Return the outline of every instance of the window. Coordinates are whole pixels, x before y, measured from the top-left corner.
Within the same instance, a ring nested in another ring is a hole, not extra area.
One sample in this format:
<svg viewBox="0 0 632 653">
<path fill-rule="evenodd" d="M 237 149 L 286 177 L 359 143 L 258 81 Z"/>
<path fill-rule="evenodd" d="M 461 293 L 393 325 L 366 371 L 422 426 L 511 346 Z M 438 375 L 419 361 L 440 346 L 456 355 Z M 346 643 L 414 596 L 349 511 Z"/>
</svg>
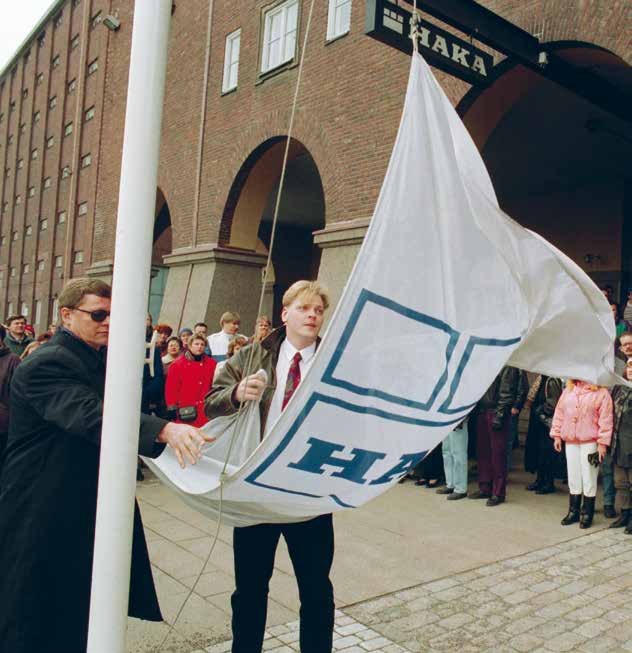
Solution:
<svg viewBox="0 0 632 653">
<path fill-rule="evenodd" d="M 16 269 L 15 267 L 11 267 L 10 270 L 10 276 L 11 278 L 15 278 L 16 276 Z M 11 310 L 10 313 L 12 312 Z"/>
<path fill-rule="evenodd" d="M 65 179 L 69 177 L 72 173 L 70 166 L 64 166 L 61 174 L 62 179 Z"/>
<path fill-rule="evenodd" d="M 46 189 L 50 188 L 51 186 L 51 179 L 50 177 L 46 177 L 43 182 L 43 188 Z"/>
<path fill-rule="evenodd" d="M 79 6 L 81 2 L 81 0 L 73 0 L 72 5 L 75 8 Z"/>
<path fill-rule="evenodd" d="M 79 216 L 86 215 L 88 211 L 88 204 L 87 202 L 83 202 L 78 205 L 78 211 L 77 211 Z"/>
<path fill-rule="evenodd" d="M 9 107 L 11 112 L 15 111 L 16 105 L 16 104 L 15 100 L 12 100 Z"/>
<path fill-rule="evenodd" d="M 33 232 L 33 229 L 31 225 L 28 225 L 25 231 L 26 237 L 31 237 Z"/>
<path fill-rule="evenodd" d="M 26 130 L 26 122 L 25 124 L 24 122 L 20 124 L 19 129 L 21 134 L 25 134 Z"/>
<path fill-rule="evenodd" d="M 265 73 L 293 59 L 295 55 L 298 19 L 298 0 L 288 0 L 282 4 L 266 12 L 264 16 L 264 31 L 261 72 Z"/>
<path fill-rule="evenodd" d="M 61 268 L 62 266 L 63 259 L 61 255 L 55 257 L 55 267 L 57 268 Z"/>
<path fill-rule="evenodd" d="M 31 159 L 34 160 L 38 159 L 38 149 L 36 148 L 31 151 Z"/>
<path fill-rule="evenodd" d="M 8 143 L 10 146 L 13 142 L 14 140 L 14 135 L 12 134 L 11 133 L 8 137 Z"/>
<path fill-rule="evenodd" d="M 37 262 L 37 271 L 43 271 L 45 267 L 45 263 L 43 259 L 39 259 Z"/>
<path fill-rule="evenodd" d="M 28 274 L 30 271 L 30 264 L 26 263 L 23 266 L 23 274 Z"/>
<path fill-rule="evenodd" d="M 84 260 L 84 256 L 82 251 L 76 251 L 74 257 L 74 262 L 77 263 L 83 263 Z"/>
<path fill-rule="evenodd" d="M 12 239 L 15 243 L 19 238 L 19 235 L 17 231 L 14 231 L 12 235 Z"/>
<path fill-rule="evenodd" d="M 41 71 L 36 77 L 36 85 L 38 86 L 42 84 L 44 77 L 44 75 Z"/>
<path fill-rule="evenodd" d="M 29 49 L 25 54 L 23 58 L 25 64 L 26 64 L 30 61 L 31 55 L 31 50 Z"/>
<path fill-rule="evenodd" d="M 98 69 L 98 59 L 94 60 L 88 64 L 87 75 L 91 75 L 97 71 Z"/>
<path fill-rule="evenodd" d="M 96 107 L 92 106 L 85 111 L 85 121 L 87 122 L 91 120 L 95 117 L 95 108 Z"/>
<path fill-rule="evenodd" d="M 68 93 L 71 94 L 76 90 L 76 79 L 72 79 L 68 84 Z"/>
<path fill-rule="evenodd" d="M 45 44 L 45 32 L 43 32 L 39 35 L 38 40 L 38 45 L 41 49 Z"/>
<path fill-rule="evenodd" d="M 55 137 L 51 136 L 46 140 L 46 145 L 47 149 L 50 149 L 54 144 L 54 138 Z"/>
<path fill-rule="evenodd" d="M 91 155 L 92 154 L 88 153 L 81 158 L 81 168 L 85 168 L 91 165 Z"/>
<path fill-rule="evenodd" d="M 24 99 L 28 98 L 29 91 L 27 90 L 29 89 L 24 89 L 22 92 L 22 98 Z"/>
<path fill-rule="evenodd" d="M 79 46 L 80 40 L 80 36 L 81 35 L 77 34 L 72 38 L 71 43 L 71 49 L 75 49 Z"/>
<path fill-rule="evenodd" d="M 0 113 L 0 123 L 2 123 L 4 119 L 4 112 Z"/>
<path fill-rule="evenodd" d="M 22 302 L 21 309 L 21 314 L 25 316 L 26 317 L 28 317 L 29 313 L 29 309 L 28 305 L 24 302 Z"/>
<path fill-rule="evenodd" d="M 66 222 L 66 212 L 64 211 L 62 211 L 58 213 L 58 221 L 57 219 L 58 224 L 62 224 Z"/>
<path fill-rule="evenodd" d="M 52 60 L 52 68 L 54 69 L 58 67 L 60 65 L 61 61 L 60 55 L 56 55 Z"/>
<path fill-rule="evenodd" d="M 71 122 L 67 124 L 64 129 L 64 135 L 67 136 L 71 135 L 73 131 L 73 123 Z"/>
<path fill-rule="evenodd" d="M 91 28 L 93 29 L 97 27 L 102 21 L 102 14 L 100 10 L 99 12 L 92 17 L 91 22 Z"/>
<path fill-rule="evenodd" d="M 40 231 L 44 231 L 47 230 L 48 225 L 48 221 L 47 219 L 44 219 L 40 220 Z"/>
<path fill-rule="evenodd" d="M 55 17 L 53 25 L 55 29 L 59 28 L 62 25 L 63 21 L 63 13 L 61 12 Z"/>
<path fill-rule="evenodd" d="M 36 187 L 32 186 L 28 188 L 28 197 L 31 198 L 35 196 L 35 188 Z"/>
<path fill-rule="evenodd" d="M 56 107 L 57 103 L 57 98 L 58 97 L 54 96 L 50 98 L 49 103 L 49 109 L 53 109 Z"/>
<path fill-rule="evenodd" d="M 17 206 L 21 205 L 22 200 L 20 195 L 17 195 L 15 198 L 15 205 Z"/>
<path fill-rule="evenodd" d="M 225 93 L 236 88 L 238 83 L 238 70 L 240 51 L 240 42 L 241 30 L 239 29 L 226 37 L 224 68 L 222 91 Z"/>
<path fill-rule="evenodd" d="M 17 163 L 17 167 L 18 169 L 22 169 L 23 167 L 23 159 L 19 159 Z"/>
<path fill-rule="evenodd" d="M 9 302 L 8 307 L 8 315 L 13 315 L 14 313 L 14 306 L 13 302 Z"/>
<path fill-rule="evenodd" d="M 52 313 L 51 313 L 53 320 L 54 320 L 58 319 L 59 313 L 59 301 L 57 297 L 53 300 L 52 307 Z"/>
<path fill-rule="evenodd" d="M 8 210 L 9 205 L 8 201 L 4 201 L 2 209 L 3 213 L 6 213 Z"/>
<path fill-rule="evenodd" d="M 38 325 L 40 324 L 41 320 L 41 301 L 36 299 L 35 304 L 35 318 L 34 323 Z"/>
<path fill-rule="evenodd" d="M 33 121 L 34 123 L 38 123 L 40 119 L 40 111 L 36 111 L 33 115 Z"/>
<path fill-rule="evenodd" d="M 0 246 L 5 246 L 6 242 L 6 236 L 1 236 L 0 239 Z"/>
</svg>

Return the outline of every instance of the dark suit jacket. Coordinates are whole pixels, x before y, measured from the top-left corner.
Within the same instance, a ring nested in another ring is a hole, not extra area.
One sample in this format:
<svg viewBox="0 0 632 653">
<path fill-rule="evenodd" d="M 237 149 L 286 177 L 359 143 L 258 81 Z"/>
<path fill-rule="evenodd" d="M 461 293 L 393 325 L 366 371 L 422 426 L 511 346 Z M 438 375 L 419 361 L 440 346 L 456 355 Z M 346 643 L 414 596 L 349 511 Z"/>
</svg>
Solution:
<svg viewBox="0 0 632 653">
<path fill-rule="evenodd" d="M 4 653 L 75 653 L 86 648 L 94 536 L 105 374 L 105 351 L 98 352 L 66 330 L 59 330 L 49 342 L 39 348 L 18 367 L 13 379 L 10 403 L 11 416 L 5 465 L 0 481 L 0 650 Z M 136 505 L 135 515 L 129 615 L 152 620 L 161 620 L 139 511 Z M 165 448 L 154 441 L 166 421 L 145 414 L 141 418 L 139 453 L 149 456 L 157 456 Z"/>
</svg>

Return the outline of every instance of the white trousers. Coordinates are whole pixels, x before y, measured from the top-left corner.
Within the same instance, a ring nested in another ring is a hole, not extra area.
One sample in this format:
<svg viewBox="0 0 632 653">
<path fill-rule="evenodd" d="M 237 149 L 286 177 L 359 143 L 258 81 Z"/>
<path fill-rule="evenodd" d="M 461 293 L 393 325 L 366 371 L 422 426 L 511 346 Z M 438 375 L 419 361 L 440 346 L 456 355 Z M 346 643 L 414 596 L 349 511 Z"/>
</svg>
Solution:
<svg viewBox="0 0 632 653">
<path fill-rule="evenodd" d="M 570 494 L 577 495 L 583 495 L 587 497 L 596 497 L 598 473 L 599 468 L 592 465 L 588 462 L 588 455 L 597 451 L 597 443 L 591 441 L 590 443 L 574 444 L 565 444 L 568 478 L 568 483 Z"/>
</svg>

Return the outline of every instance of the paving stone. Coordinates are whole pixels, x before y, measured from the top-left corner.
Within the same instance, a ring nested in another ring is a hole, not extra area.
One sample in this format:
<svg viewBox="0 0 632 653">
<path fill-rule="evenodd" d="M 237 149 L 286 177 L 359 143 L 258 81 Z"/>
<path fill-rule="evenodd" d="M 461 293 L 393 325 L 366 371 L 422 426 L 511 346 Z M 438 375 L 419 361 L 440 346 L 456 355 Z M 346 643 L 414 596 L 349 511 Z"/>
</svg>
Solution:
<svg viewBox="0 0 632 653">
<path fill-rule="evenodd" d="M 544 647 L 556 653 L 563 653 L 576 650 L 587 638 L 574 632 L 565 632 L 548 641 L 544 642 Z"/>
<path fill-rule="evenodd" d="M 446 630 L 455 630 L 460 628 L 466 624 L 474 620 L 474 617 L 468 614 L 458 613 L 450 616 L 438 622 L 437 626 Z"/>
<path fill-rule="evenodd" d="M 598 618 L 591 620 L 584 623 L 574 631 L 589 638 L 596 637 L 602 633 L 612 628 L 612 623 L 604 618 Z"/>
<path fill-rule="evenodd" d="M 354 635 L 349 635 L 351 636 L 343 637 L 338 639 L 334 639 L 333 644 L 334 650 L 341 650 L 356 645 L 363 643 L 359 638 Z"/>
<path fill-rule="evenodd" d="M 361 631 L 368 629 L 363 624 L 357 622 L 341 626 L 336 628 L 336 630 L 340 635 L 345 636 L 357 634 Z"/>
<path fill-rule="evenodd" d="M 587 622 L 600 616 L 605 612 L 601 607 L 590 605 L 570 612 L 565 615 L 565 619 L 566 619 L 578 622 Z"/>
<path fill-rule="evenodd" d="M 524 633 L 508 641 L 509 646 L 523 653 L 529 653 L 542 644 L 542 639 L 530 634 Z"/>
<path fill-rule="evenodd" d="M 618 642 L 615 640 L 605 635 L 601 635 L 581 644 L 578 650 L 584 653 L 610 653 L 618 648 Z"/>
<path fill-rule="evenodd" d="M 518 635 L 531 630 L 536 627 L 541 625 L 545 622 L 543 618 L 531 616 L 527 616 L 509 623 L 505 628 L 506 632 L 512 635 Z"/>
<path fill-rule="evenodd" d="M 227 653 L 231 648 L 232 644 L 232 640 L 228 640 L 212 646 L 206 648 L 207 653 Z"/>
<path fill-rule="evenodd" d="M 429 593 L 437 592 L 451 588 L 458 585 L 458 581 L 453 578 L 445 578 L 426 584 L 424 587 L 425 591 Z"/>
<path fill-rule="evenodd" d="M 290 644 L 299 640 L 299 635 L 300 637 L 299 631 L 294 630 L 289 632 L 278 635 L 278 639 L 284 644 Z"/>
<path fill-rule="evenodd" d="M 382 648 L 390 644 L 390 641 L 383 637 L 379 637 L 374 639 L 366 641 L 360 643 L 360 646 L 366 651 L 372 652 Z"/>
</svg>

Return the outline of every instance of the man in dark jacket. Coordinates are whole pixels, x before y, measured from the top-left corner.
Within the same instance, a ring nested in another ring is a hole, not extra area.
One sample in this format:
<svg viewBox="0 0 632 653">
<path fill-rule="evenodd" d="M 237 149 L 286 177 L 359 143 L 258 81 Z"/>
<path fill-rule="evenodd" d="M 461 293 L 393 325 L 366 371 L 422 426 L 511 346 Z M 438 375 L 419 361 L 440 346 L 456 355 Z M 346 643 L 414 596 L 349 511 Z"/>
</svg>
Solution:
<svg viewBox="0 0 632 653">
<path fill-rule="evenodd" d="M 5 339 L 5 344 L 10 350 L 13 353 L 20 357 L 26 348 L 34 340 L 25 335 L 26 321 L 26 317 L 22 315 L 9 316 L 7 323 L 8 332 Z"/>
<path fill-rule="evenodd" d="M 298 583 L 300 599 L 300 646 L 302 653 L 326 653 L 331 650 L 334 619 L 333 588 L 329 578 L 334 552 L 334 539 L 332 515 L 326 514 L 303 522 L 284 524 L 262 524 L 234 529 L 233 543 L 236 589 L 232 596 L 233 653 L 256 653 L 261 651 L 266 623 L 269 582 L 273 571 L 276 548 L 281 534 L 285 538 Z M 312 361 L 318 342 L 318 335 L 328 303 L 327 294 L 317 282 L 299 281 L 290 287 L 283 297 L 282 320 L 285 326 L 274 331 L 262 341 L 243 348 L 225 363 L 206 399 L 205 411 L 209 418 L 236 412 L 241 402 L 260 400 L 262 438 L 278 418 Z M 268 377 L 268 386 L 253 373 L 264 368 Z"/>
<path fill-rule="evenodd" d="M 75 279 L 66 286 L 59 297 L 60 314 L 63 325 L 52 339 L 21 363 L 13 378 L 10 403 L 11 417 L 5 464 L 0 483 L 0 649 L 4 653 L 80 653 L 86 650 L 89 609 L 105 374 L 105 347 L 108 337 L 111 287 L 97 279 Z M 168 443 L 183 464 L 184 458 L 195 463 L 204 439 L 200 432 L 189 426 L 170 423 L 153 416 L 141 415 L 139 453 L 156 457 Z M 140 515 L 136 505 L 128 614 L 148 620 L 161 621 Z"/>
<path fill-rule="evenodd" d="M 516 368 L 505 366 L 497 376 L 477 405 L 477 455 L 479 482 L 479 491 L 468 496 L 472 499 L 487 499 L 487 506 L 496 506 L 505 501 L 507 473 L 507 445 L 512 409 L 520 411 L 525 401 L 528 389 L 524 375 Z"/>
<path fill-rule="evenodd" d="M 11 383 L 15 370 L 20 362 L 20 358 L 16 355 L 12 353 L 4 343 L 6 336 L 6 331 L 4 326 L 0 325 L 0 476 L 1 474 L 5 455 L 9 424 L 9 395 Z"/>
</svg>

